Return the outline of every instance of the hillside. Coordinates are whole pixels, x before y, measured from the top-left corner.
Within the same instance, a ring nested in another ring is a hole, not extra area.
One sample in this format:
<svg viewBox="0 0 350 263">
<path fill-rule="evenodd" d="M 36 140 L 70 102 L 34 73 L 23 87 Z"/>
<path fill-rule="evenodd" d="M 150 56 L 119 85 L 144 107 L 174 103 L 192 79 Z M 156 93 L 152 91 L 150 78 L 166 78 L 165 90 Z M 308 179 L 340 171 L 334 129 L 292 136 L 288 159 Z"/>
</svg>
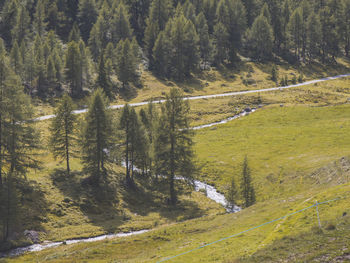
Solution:
<svg viewBox="0 0 350 263">
<path fill-rule="evenodd" d="M 350 259 L 350 206 L 350 6 L 349 0 L 0 0 L 0 262 L 314 262 L 344 262 Z"/>
<path fill-rule="evenodd" d="M 111 212 L 109 203 L 103 204 L 97 200 L 98 209 L 93 202 L 88 205 L 89 211 L 84 209 L 84 201 L 91 193 L 79 184 L 81 175 L 75 174 L 75 183 L 60 174 L 56 163 L 49 154 L 44 154 L 45 170 L 28 177 L 39 184 L 50 207 L 44 221 L 40 220 L 45 240 L 63 240 L 71 238 L 94 236 L 105 233 L 145 229 L 155 229 L 148 234 L 98 243 L 65 246 L 18 258 L 19 262 L 32 261 L 34 257 L 44 261 L 101 260 L 101 254 L 106 261 L 116 259 L 131 262 L 155 262 L 161 259 L 239 232 L 312 205 L 316 201 L 327 201 L 338 197 L 347 198 L 349 194 L 348 184 L 349 178 L 349 148 L 347 143 L 349 107 L 347 103 L 348 78 L 289 90 L 261 94 L 260 103 L 265 106 L 249 116 L 215 127 L 197 131 L 195 137 L 197 159 L 204 165 L 198 179 L 209 182 L 225 193 L 232 175 L 239 182 L 239 171 L 244 155 L 248 155 L 257 192 L 258 204 L 235 215 L 217 215 L 224 213 L 221 207 L 203 198 L 201 192 L 184 196 L 177 211 L 167 212 L 167 208 L 160 208 L 155 195 L 149 196 L 148 191 L 154 191 L 154 186 L 149 184 L 141 177 L 137 178 L 141 192 L 131 196 L 126 192 L 118 190 L 117 205 Z M 294 258 L 294 261 L 318 258 L 327 254 L 330 260 L 347 255 L 345 251 L 329 255 L 330 247 L 322 246 L 322 250 L 314 254 L 307 254 L 304 244 L 306 236 L 311 248 L 326 239 L 339 240 L 332 249 L 337 249 L 344 245 L 348 223 L 347 218 L 341 215 L 349 213 L 346 198 L 320 208 L 323 227 L 323 233 L 318 232 L 314 209 L 305 214 L 296 215 L 287 220 L 267 226 L 251 233 L 214 246 L 178 259 L 177 262 L 203 260 L 207 262 L 236 260 L 251 262 L 267 251 L 273 251 L 263 260 L 274 262 L 274 257 Z M 234 114 L 236 107 L 253 107 L 256 94 L 230 98 L 203 100 L 192 103 L 191 117 L 205 109 L 206 114 L 201 118 L 192 117 L 194 126 L 205 123 L 212 118 L 220 118 L 217 114 L 218 107 L 228 110 L 224 114 Z M 79 172 L 81 164 L 74 159 L 73 169 Z M 32 229 L 34 221 L 27 216 L 26 226 Z M 47 121 L 36 124 L 44 131 L 47 126 Z M 150 204 L 156 206 L 155 210 L 147 208 Z M 186 220 L 205 215 L 202 219 Z M 238 251 L 232 259 L 231 252 Z M 158 198 L 163 198 L 161 189 Z M 121 167 L 115 171 L 121 173 Z M 297 245 L 298 251 L 292 251 Z M 198 207 L 195 215 L 194 206 Z"/>
</svg>

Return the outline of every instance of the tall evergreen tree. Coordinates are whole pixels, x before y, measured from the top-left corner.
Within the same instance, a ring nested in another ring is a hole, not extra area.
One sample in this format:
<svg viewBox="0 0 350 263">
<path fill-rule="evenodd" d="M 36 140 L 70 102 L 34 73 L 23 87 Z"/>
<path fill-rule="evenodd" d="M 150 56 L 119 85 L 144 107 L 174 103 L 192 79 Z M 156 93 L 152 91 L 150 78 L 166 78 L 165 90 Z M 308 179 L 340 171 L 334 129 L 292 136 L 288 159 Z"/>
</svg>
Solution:
<svg viewBox="0 0 350 263">
<path fill-rule="evenodd" d="M 307 43 L 307 47 L 309 54 L 310 59 L 312 59 L 320 55 L 322 36 L 322 27 L 319 16 L 312 12 L 308 19 L 307 26 L 307 32 L 308 36 L 307 37 L 308 41 Z"/>
<path fill-rule="evenodd" d="M 244 206 L 247 207 L 252 206 L 255 202 L 256 200 L 254 186 L 253 188 L 251 174 L 248 162 L 248 158 L 246 156 L 245 158 L 242 167 L 242 174 L 241 191 L 244 202 Z"/>
<path fill-rule="evenodd" d="M 266 60 L 270 58 L 272 54 L 273 42 L 273 35 L 272 28 L 269 23 L 268 19 L 267 19 L 263 13 L 258 17 L 256 18 L 249 33 L 250 35 L 249 37 L 252 50 L 254 57 L 255 57 L 260 60 Z"/>
<path fill-rule="evenodd" d="M 98 87 L 102 89 L 107 96 L 110 97 L 112 96 L 112 83 L 106 69 L 106 65 L 105 62 L 104 57 L 105 56 L 101 55 L 99 66 L 97 82 L 96 83 Z"/>
<path fill-rule="evenodd" d="M 55 113 L 55 117 L 52 121 L 50 128 L 51 135 L 50 140 L 50 146 L 53 154 L 55 158 L 65 159 L 66 165 L 67 174 L 70 175 L 70 160 L 74 153 L 73 149 L 76 138 L 74 135 L 75 127 L 76 117 L 73 113 L 74 108 L 72 99 L 66 93 L 61 100 L 57 108 Z"/>
<path fill-rule="evenodd" d="M 91 175 L 92 183 L 98 185 L 101 183 L 101 177 L 105 177 L 107 174 L 106 164 L 110 162 L 107 154 L 111 146 L 113 137 L 112 134 L 111 117 L 108 108 L 107 100 L 101 89 L 97 89 L 92 96 L 91 99 L 88 112 L 85 118 L 82 134 L 82 160 L 84 165 L 84 169 Z"/>
<path fill-rule="evenodd" d="M 83 91 L 82 82 L 82 74 L 81 61 L 82 59 L 79 47 L 79 44 L 74 41 L 68 44 L 68 47 L 66 53 L 65 61 L 66 79 L 69 84 L 70 90 L 73 97 L 77 97 L 81 96 Z"/>
<path fill-rule="evenodd" d="M 131 38 L 132 32 L 131 26 L 129 20 L 129 15 L 126 8 L 124 4 L 120 3 L 115 12 L 112 19 L 111 24 L 111 29 L 112 39 L 113 43 L 117 43 L 121 40 L 123 40 L 127 38 Z"/>
<path fill-rule="evenodd" d="M 155 143 L 155 155 L 156 173 L 162 175 L 166 176 L 169 181 L 170 204 L 176 205 L 177 201 L 177 198 L 175 186 L 175 175 L 180 175 L 187 179 L 191 179 L 193 175 L 194 171 L 193 157 L 194 155 L 192 147 L 193 145 L 193 139 L 192 141 L 193 132 L 190 128 L 189 117 L 189 111 L 190 109 L 188 101 L 184 101 L 182 93 L 174 87 L 166 97 L 166 101 L 162 106 L 161 114 L 157 131 L 157 135 Z"/>
<path fill-rule="evenodd" d="M 138 59 L 135 55 L 135 51 L 129 39 L 126 39 L 119 42 L 116 48 L 116 72 L 119 80 L 123 83 L 123 87 L 128 84 L 128 83 L 136 80 L 137 76 L 136 72 L 138 65 Z"/>
<path fill-rule="evenodd" d="M 79 26 L 83 40 L 87 42 L 90 36 L 90 32 L 97 19 L 98 14 L 96 5 L 95 0 L 81 0 L 83 1 L 79 1 L 79 9 L 77 17 L 78 15 Z"/>
<path fill-rule="evenodd" d="M 227 204 L 227 208 L 232 211 L 234 210 L 235 206 L 237 203 L 238 192 L 236 186 L 235 181 L 233 176 L 231 179 L 231 182 L 226 196 Z"/>
</svg>

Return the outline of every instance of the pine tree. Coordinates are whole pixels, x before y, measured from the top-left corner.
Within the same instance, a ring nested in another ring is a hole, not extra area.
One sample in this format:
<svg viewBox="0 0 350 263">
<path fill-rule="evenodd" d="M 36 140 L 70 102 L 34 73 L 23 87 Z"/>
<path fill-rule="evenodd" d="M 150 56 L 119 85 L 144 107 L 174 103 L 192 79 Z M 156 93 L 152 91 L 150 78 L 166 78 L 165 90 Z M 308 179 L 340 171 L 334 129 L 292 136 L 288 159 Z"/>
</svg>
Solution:
<svg viewBox="0 0 350 263">
<path fill-rule="evenodd" d="M 126 39 L 119 42 L 116 48 L 116 71 L 118 78 L 122 83 L 123 84 L 123 88 L 130 82 L 135 81 L 137 77 L 136 71 L 138 66 L 138 60 L 135 56 L 135 51 L 131 44 L 130 39 Z"/>
<path fill-rule="evenodd" d="M 248 159 L 249 158 L 245 157 L 242 167 L 242 175 L 241 190 L 242 196 L 244 200 L 244 207 L 248 207 L 252 206 L 255 202 L 255 192 L 254 188 L 252 184 L 252 181 L 250 169 L 248 163 Z"/>
<path fill-rule="evenodd" d="M 174 87 L 166 97 L 166 101 L 162 106 L 161 114 L 157 131 L 157 135 L 155 143 L 155 155 L 156 173 L 167 177 L 169 181 L 170 204 L 176 205 L 177 199 L 175 185 L 175 175 L 180 175 L 186 179 L 190 179 L 193 175 L 194 171 L 193 157 L 194 155 L 192 147 L 193 145 L 192 137 L 194 132 L 190 129 L 189 118 L 189 111 L 190 109 L 188 101 L 184 101 L 182 93 Z"/>
<path fill-rule="evenodd" d="M 129 187 L 133 185 L 133 184 L 130 173 L 130 160 L 129 156 L 130 150 L 130 135 L 132 127 L 131 116 L 131 110 L 128 104 L 126 104 L 123 108 L 122 114 L 120 120 L 120 128 L 124 131 L 125 157 L 126 177 L 126 183 Z"/>
<path fill-rule="evenodd" d="M 158 37 L 156 41 L 152 52 L 153 56 L 153 67 L 155 74 L 156 74 L 161 77 L 170 77 L 171 55 L 171 45 L 170 41 L 168 37 L 164 31 L 162 31 L 158 36 Z"/>
<path fill-rule="evenodd" d="M 110 77 L 107 73 L 105 61 L 103 55 L 101 55 L 99 66 L 97 82 L 96 83 L 98 87 L 102 89 L 107 96 L 110 97 L 112 96 L 112 84 L 110 78 Z"/>
<path fill-rule="evenodd" d="M 75 136 L 74 136 L 76 117 L 73 113 L 74 107 L 72 99 L 66 93 L 61 100 L 57 108 L 55 113 L 55 117 L 52 121 L 50 128 L 51 135 L 50 140 L 50 146 L 53 154 L 55 158 L 65 159 L 66 165 L 67 174 L 70 175 L 70 160 L 74 153 L 73 149 L 74 145 L 73 144 L 76 140 Z"/>
<path fill-rule="evenodd" d="M 146 165 L 149 170 L 149 173 L 152 177 L 154 174 L 154 160 L 155 158 L 154 145 L 156 138 L 156 129 L 158 122 L 159 118 L 158 117 L 158 113 L 153 103 L 149 102 L 146 110 L 142 109 L 141 109 L 139 113 L 141 122 L 145 128 L 146 133 L 148 137 L 147 141 L 149 145 L 148 153 L 148 157 L 146 161 Z"/>
<path fill-rule="evenodd" d="M 255 20 L 249 33 L 250 42 L 254 56 L 255 57 L 259 60 L 265 60 L 269 59 L 272 55 L 273 41 L 273 35 L 272 28 L 269 23 L 267 18 L 266 18 L 263 14 L 258 17 Z"/>
<path fill-rule="evenodd" d="M 81 96 L 83 91 L 82 82 L 82 70 L 81 66 L 82 62 L 81 61 L 82 59 L 79 47 L 79 44 L 73 41 L 68 44 L 68 47 L 66 52 L 65 63 L 66 79 L 69 84 L 70 90 L 73 97 L 79 97 Z"/>
<path fill-rule="evenodd" d="M 217 65 L 223 64 L 228 57 L 229 43 L 229 35 L 225 26 L 220 22 L 214 26 L 214 39 L 215 53 L 214 58 Z"/>
<path fill-rule="evenodd" d="M 300 8 L 297 8 L 293 13 L 290 19 L 288 26 L 289 35 L 290 35 L 297 60 L 299 60 L 302 46 L 302 35 L 303 29 L 302 12 Z"/>
<path fill-rule="evenodd" d="M 46 16 L 44 3 L 42 0 L 38 0 L 36 6 L 34 17 L 34 21 L 33 23 L 35 31 L 40 37 L 43 37 L 46 29 L 47 24 L 46 20 Z"/>
<path fill-rule="evenodd" d="M 131 26 L 129 20 L 129 15 L 127 12 L 125 5 L 121 3 L 117 8 L 114 14 L 113 15 L 111 28 L 112 38 L 113 43 L 117 43 L 121 40 L 123 40 L 127 38 L 131 38 L 132 32 Z"/>
<path fill-rule="evenodd" d="M 172 20 L 168 22 L 166 27 L 166 31 L 169 37 L 170 42 L 172 45 L 172 55 L 171 59 L 172 63 L 172 75 L 176 80 L 180 81 L 189 76 L 194 70 L 198 66 L 199 56 L 198 43 L 199 39 L 194 26 L 192 22 L 184 17 L 185 16 L 181 13 Z"/>
<path fill-rule="evenodd" d="M 271 73 L 271 80 L 275 82 L 276 83 L 278 83 L 279 76 L 278 75 L 278 69 L 276 65 L 273 65 Z"/>
<path fill-rule="evenodd" d="M 227 202 L 227 208 L 231 211 L 233 211 L 237 202 L 238 190 L 237 192 L 235 181 L 233 176 L 231 180 L 231 181 L 227 194 L 226 198 Z"/>
<path fill-rule="evenodd" d="M 30 22 L 30 18 L 28 12 L 25 7 L 21 6 L 19 10 L 19 13 L 16 20 L 16 24 L 13 28 L 11 34 L 12 32 L 12 40 L 16 40 L 19 44 L 20 43 L 25 40 L 28 35 L 29 31 Z"/>
<path fill-rule="evenodd" d="M 74 23 L 71 31 L 69 35 L 68 41 L 70 42 L 75 41 L 75 42 L 79 42 L 81 38 L 80 35 L 80 31 L 78 26 L 77 23 Z"/>
<path fill-rule="evenodd" d="M 6 168 L 6 174 L 5 183 L 1 190 L 6 193 L 4 202 L 1 208 L 1 212 L 3 223 L 3 237 L 5 242 L 13 230 L 17 215 L 16 208 L 19 204 L 19 200 L 16 200 L 17 182 L 21 179 L 25 178 L 26 174 L 28 168 L 38 168 L 38 163 L 35 159 L 34 153 L 38 150 L 39 140 L 39 133 L 33 128 L 33 124 L 26 121 L 32 118 L 32 112 L 29 97 L 24 94 L 22 85 L 18 77 L 10 70 L 8 73 L 6 83 L 2 92 L 3 97 L 1 110 L 3 119 L 2 118 L 1 138 L 2 142 L 6 142 L 2 146 L 1 154 L 4 154 L 2 162 Z"/>
<path fill-rule="evenodd" d="M 206 19 L 203 13 L 202 12 L 196 17 L 195 22 L 196 26 L 198 35 L 199 37 L 199 44 L 200 56 L 204 63 L 210 62 L 212 57 L 212 42 L 209 35 L 209 30 Z"/>
<path fill-rule="evenodd" d="M 307 28 L 308 38 L 307 47 L 309 54 L 311 60 L 319 55 L 320 55 L 321 46 L 320 46 L 322 39 L 322 30 L 321 32 L 322 27 L 319 16 L 314 13 L 313 13 L 308 17 Z"/>
<path fill-rule="evenodd" d="M 83 40 L 84 40 L 86 44 L 90 36 L 90 32 L 97 19 L 98 14 L 96 6 L 95 0 L 81 0 L 83 1 L 79 1 L 79 9 L 77 17 L 78 15 L 79 26 Z"/>
<path fill-rule="evenodd" d="M 150 67 L 153 68 L 153 49 L 156 42 L 158 36 L 160 32 L 164 30 L 167 22 L 171 16 L 172 11 L 173 7 L 171 0 L 153 0 L 150 7 L 149 12 L 149 16 L 146 22 L 147 25 L 145 31 L 145 40 L 144 38 L 145 45 L 145 49 L 150 60 Z"/>
<path fill-rule="evenodd" d="M 17 41 L 14 41 L 14 43 L 12 47 L 10 56 L 11 60 L 11 65 L 16 74 L 19 75 L 23 72 L 22 71 L 23 63 L 22 65 L 23 60 Z"/>
<path fill-rule="evenodd" d="M 85 118 L 82 134 L 82 160 L 84 165 L 84 169 L 91 175 L 92 183 L 98 185 L 101 183 L 101 177 L 107 175 L 106 165 L 110 162 L 107 155 L 112 143 L 112 132 L 111 119 L 106 98 L 101 89 L 97 89 L 92 96 L 90 101 L 89 110 Z"/>
</svg>

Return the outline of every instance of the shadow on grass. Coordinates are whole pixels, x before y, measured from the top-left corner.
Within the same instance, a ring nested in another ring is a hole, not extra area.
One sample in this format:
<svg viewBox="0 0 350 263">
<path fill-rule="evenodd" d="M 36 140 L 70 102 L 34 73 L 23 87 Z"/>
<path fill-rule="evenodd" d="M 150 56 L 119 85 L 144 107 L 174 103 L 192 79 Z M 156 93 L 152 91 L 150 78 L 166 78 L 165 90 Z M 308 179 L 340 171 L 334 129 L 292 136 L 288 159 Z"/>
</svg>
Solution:
<svg viewBox="0 0 350 263">
<path fill-rule="evenodd" d="M 99 186 L 95 186 L 90 183 L 88 177 L 80 172 L 72 172 L 69 177 L 64 170 L 56 170 L 50 175 L 53 183 L 63 194 L 66 198 L 63 202 L 63 207 L 58 207 L 57 216 L 64 212 L 63 210 L 69 207 L 81 210 L 91 223 L 109 233 L 120 232 L 120 226 L 131 220 L 130 213 L 145 217 L 151 213 L 158 213 L 162 217 L 173 221 L 184 220 L 202 216 L 205 211 L 202 211 L 195 202 L 187 199 L 181 200 L 177 206 L 173 207 L 167 204 L 168 192 L 168 183 L 160 179 L 158 183 L 153 183 L 146 177 L 136 176 L 135 181 L 136 186 L 135 189 L 129 189 L 124 185 L 124 175 L 109 174 L 105 180 Z M 181 182 L 176 182 L 179 195 L 190 194 L 192 190 Z"/>
<path fill-rule="evenodd" d="M 67 208 L 72 207 L 81 211 L 88 217 L 91 223 L 102 228 L 107 232 L 113 232 L 117 231 L 119 226 L 124 222 L 123 214 L 118 208 L 118 200 L 116 192 L 118 187 L 113 175 L 101 182 L 99 186 L 92 184 L 84 173 L 75 171 L 68 176 L 64 170 L 57 169 L 52 172 L 51 177 L 53 184 L 62 192 L 65 197 L 62 205 L 57 207 L 57 211 L 53 211 L 58 216 L 62 216 Z"/>
<path fill-rule="evenodd" d="M 137 189 L 133 192 L 127 191 L 124 192 L 124 200 L 127 204 L 127 208 L 132 212 L 142 216 L 146 216 L 150 213 L 159 213 L 161 217 L 167 218 L 172 221 L 179 221 L 200 217 L 204 215 L 204 211 L 199 208 L 196 202 L 183 198 L 185 195 L 189 196 L 193 190 L 190 186 L 186 185 L 185 182 L 177 180 L 175 183 L 178 197 L 182 196 L 175 207 L 168 204 L 169 192 L 169 185 L 167 180 L 159 177 L 157 182 L 146 177 L 138 176 L 136 178 L 136 185 Z"/>
<path fill-rule="evenodd" d="M 38 232 L 44 231 L 43 223 L 47 222 L 47 213 L 49 209 L 49 205 L 45 198 L 45 196 L 40 185 L 34 181 L 29 181 L 22 177 L 13 179 L 14 188 L 10 193 L 10 197 L 9 229 L 9 236 L 6 242 L 1 242 L 3 240 L 2 231 L 0 232 L 0 251 L 4 251 L 16 247 L 31 244 L 31 240 L 25 237 L 24 232 L 26 230 L 32 230 Z M 5 209 L 7 212 L 7 200 L 2 200 Z M 4 221 L 0 219 L 0 229 L 2 230 Z M 6 199 L 8 195 L 4 195 L 4 199 Z M 8 215 L 3 215 L 5 219 Z"/>
</svg>

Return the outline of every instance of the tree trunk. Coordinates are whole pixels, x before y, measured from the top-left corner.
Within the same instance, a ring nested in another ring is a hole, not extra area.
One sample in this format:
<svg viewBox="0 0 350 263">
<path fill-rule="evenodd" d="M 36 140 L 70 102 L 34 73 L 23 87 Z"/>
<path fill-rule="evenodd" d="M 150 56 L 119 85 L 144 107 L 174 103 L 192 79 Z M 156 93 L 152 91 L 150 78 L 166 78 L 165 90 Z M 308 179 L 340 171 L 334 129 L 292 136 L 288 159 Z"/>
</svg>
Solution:
<svg viewBox="0 0 350 263">
<path fill-rule="evenodd" d="M 70 161 L 69 152 L 69 139 L 67 123 L 67 119 L 66 117 L 65 124 L 66 122 L 65 133 L 65 138 L 66 154 L 66 163 L 67 171 L 67 175 L 70 175 L 70 168 L 69 159 Z"/>
<path fill-rule="evenodd" d="M 170 195 L 170 201 L 171 205 L 175 206 L 176 204 L 176 194 L 174 185 L 175 173 L 175 140 L 174 136 L 175 130 L 175 111 L 174 102 L 172 102 L 173 104 L 172 111 L 171 130 L 171 151 L 170 170 Z"/>
<path fill-rule="evenodd" d="M 129 122 L 127 119 L 126 128 L 126 152 L 125 157 L 126 173 L 126 182 L 129 187 L 131 184 L 130 176 L 129 163 Z"/>
</svg>

